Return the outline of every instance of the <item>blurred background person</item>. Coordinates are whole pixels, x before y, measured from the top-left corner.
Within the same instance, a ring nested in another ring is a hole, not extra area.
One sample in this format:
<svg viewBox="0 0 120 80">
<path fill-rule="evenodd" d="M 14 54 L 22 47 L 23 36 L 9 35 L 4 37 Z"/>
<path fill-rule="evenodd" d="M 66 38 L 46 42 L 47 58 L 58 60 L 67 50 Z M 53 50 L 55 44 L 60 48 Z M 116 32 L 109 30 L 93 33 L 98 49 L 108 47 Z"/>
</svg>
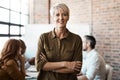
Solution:
<svg viewBox="0 0 120 80">
<path fill-rule="evenodd" d="M 102 56 L 95 50 L 96 41 L 94 37 L 90 35 L 85 35 L 83 39 L 83 52 L 84 50 L 83 55 L 83 63 L 82 67 L 81 72 L 78 76 L 78 78 L 77 76 L 78 80 L 105 80 L 106 70 L 105 65 L 106 65 L 104 60 Z"/>
<path fill-rule="evenodd" d="M 24 64 L 24 60 L 20 54 L 21 53 L 21 49 L 19 40 L 13 39 L 9 39 L 5 44 L 1 52 L 0 65 L 0 80 L 25 80 L 25 73 Z"/>
</svg>

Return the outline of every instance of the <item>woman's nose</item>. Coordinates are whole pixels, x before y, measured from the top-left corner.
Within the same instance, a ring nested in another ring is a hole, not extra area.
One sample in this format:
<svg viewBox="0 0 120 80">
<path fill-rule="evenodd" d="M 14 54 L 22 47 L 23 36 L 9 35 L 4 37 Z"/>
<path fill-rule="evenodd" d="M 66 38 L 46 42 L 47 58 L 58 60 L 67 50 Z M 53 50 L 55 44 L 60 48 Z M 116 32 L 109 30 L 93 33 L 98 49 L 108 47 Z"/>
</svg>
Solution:
<svg viewBox="0 0 120 80">
<path fill-rule="evenodd" d="M 61 19 L 63 19 L 63 16 L 61 15 L 58 17 Z"/>
</svg>

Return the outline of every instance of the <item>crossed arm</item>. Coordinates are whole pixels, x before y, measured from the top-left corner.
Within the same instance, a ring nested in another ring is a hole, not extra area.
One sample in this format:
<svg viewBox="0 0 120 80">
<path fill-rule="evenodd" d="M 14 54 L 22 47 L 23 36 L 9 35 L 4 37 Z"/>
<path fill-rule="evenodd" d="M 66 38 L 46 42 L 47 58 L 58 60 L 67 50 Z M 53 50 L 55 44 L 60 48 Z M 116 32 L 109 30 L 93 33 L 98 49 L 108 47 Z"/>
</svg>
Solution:
<svg viewBox="0 0 120 80">
<path fill-rule="evenodd" d="M 40 59 L 44 60 L 46 62 L 42 68 L 42 70 L 47 71 L 51 71 L 61 73 L 79 73 L 81 69 L 82 63 L 83 62 L 78 61 L 74 61 L 70 62 L 66 61 L 56 62 L 48 62 L 44 54 L 42 53 L 39 55 Z"/>
</svg>

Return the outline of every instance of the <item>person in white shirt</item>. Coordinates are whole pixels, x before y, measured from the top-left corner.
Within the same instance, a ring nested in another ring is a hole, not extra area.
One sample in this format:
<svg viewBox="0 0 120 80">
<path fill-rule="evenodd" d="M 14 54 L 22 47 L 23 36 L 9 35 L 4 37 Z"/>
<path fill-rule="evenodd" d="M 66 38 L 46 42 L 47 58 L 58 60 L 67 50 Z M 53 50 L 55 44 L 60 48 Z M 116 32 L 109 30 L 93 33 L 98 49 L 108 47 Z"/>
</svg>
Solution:
<svg viewBox="0 0 120 80">
<path fill-rule="evenodd" d="M 81 73 L 77 76 L 78 80 L 105 80 L 106 76 L 105 77 L 106 73 L 105 62 L 103 58 L 95 49 L 96 41 L 94 37 L 89 35 L 85 35 L 83 41 L 83 52 L 84 50 L 83 57 L 83 63 L 81 71 Z"/>
<path fill-rule="evenodd" d="M 31 65 L 35 65 L 35 57 L 34 57 L 30 58 L 30 59 L 26 61 L 25 66 L 26 71 Z"/>
</svg>

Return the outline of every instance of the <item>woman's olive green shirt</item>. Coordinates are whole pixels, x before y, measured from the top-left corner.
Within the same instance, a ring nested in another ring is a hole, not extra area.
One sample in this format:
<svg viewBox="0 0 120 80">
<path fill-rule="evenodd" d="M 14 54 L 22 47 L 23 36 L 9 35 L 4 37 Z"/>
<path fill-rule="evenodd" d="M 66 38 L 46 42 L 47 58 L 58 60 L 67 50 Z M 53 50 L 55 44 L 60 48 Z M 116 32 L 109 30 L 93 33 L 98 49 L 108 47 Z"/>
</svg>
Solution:
<svg viewBox="0 0 120 80">
<path fill-rule="evenodd" d="M 42 68 L 47 61 L 49 62 L 53 62 L 68 61 L 81 61 L 82 63 L 82 41 L 80 37 L 80 36 L 77 35 L 72 33 L 67 30 L 68 31 L 68 35 L 64 38 L 60 40 L 60 39 L 56 37 L 54 30 L 46 33 L 43 33 L 40 37 L 38 43 L 38 47 L 35 61 L 36 63 L 36 67 L 39 72 L 38 76 L 38 80 L 77 80 L 77 78 L 75 74 L 73 73 L 58 73 L 51 71 L 43 71 Z M 40 57 L 41 51 L 46 56 L 46 60 Z"/>
</svg>

